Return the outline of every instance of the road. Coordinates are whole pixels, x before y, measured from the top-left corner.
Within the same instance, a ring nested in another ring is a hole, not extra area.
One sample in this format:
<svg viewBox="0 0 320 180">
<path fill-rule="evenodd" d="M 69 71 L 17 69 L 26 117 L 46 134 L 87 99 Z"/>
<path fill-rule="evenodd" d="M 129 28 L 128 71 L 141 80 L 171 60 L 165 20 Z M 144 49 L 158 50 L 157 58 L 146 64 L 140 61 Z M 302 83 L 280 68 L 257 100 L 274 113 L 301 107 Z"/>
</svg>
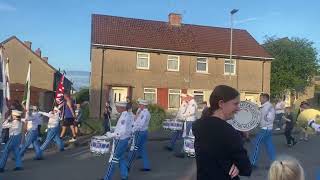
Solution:
<svg viewBox="0 0 320 180">
<path fill-rule="evenodd" d="M 17 172 L 12 171 L 14 165 L 12 161 L 8 162 L 5 173 L 0 174 L 0 180 L 55 180 L 59 179 L 64 180 L 96 180 L 100 178 L 104 175 L 108 157 L 106 156 L 97 157 L 92 155 L 89 151 L 88 146 L 84 146 L 58 153 L 53 153 L 46 156 L 44 160 L 40 161 L 28 160 L 24 160 L 24 170 Z M 191 158 L 180 159 L 174 157 L 172 153 L 162 149 L 167 142 L 165 141 L 152 141 L 148 143 L 148 149 L 152 167 L 152 172 L 140 172 L 139 170 L 142 166 L 141 161 L 137 160 L 129 175 L 129 179 L 134 180 L 161 180 L 165 179 L 170 180 L 196 180 L 196 167 L 195 160 Z M 294 148 L 288 148 L 285 144 L 285 140 L 284 136 L 279 135 L 273 137 L 277 152 L 277 155 L 286 154 L 293 156 L 300 160 L 306 172 L 306 179 L 310 180 L 315 179 L 316 173 L 320 168 L 320 160 L 319 156 L 320 144 L 320 136 L 315 136 L 308 142 L 299 142 Z M 240 178 L 242 179 L 263 180 L 267 179 L 267 171 L 269 162 L 263 149 L 258 170 L 254 171 L 250 178 Z M 120 179 L 118 170 L 117 169 L 115 179 Z M 250 149 L 251 144 L 246 144 L 246 148 Z"/>
</svg>

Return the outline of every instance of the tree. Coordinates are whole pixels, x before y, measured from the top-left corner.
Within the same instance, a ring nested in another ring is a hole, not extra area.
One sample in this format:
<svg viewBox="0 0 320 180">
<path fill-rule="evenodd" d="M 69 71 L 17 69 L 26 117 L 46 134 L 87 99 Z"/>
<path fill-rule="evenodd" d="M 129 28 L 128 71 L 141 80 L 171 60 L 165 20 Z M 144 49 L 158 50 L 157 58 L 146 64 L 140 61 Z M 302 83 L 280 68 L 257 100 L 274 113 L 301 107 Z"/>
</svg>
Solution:
<svg viewBox="0 0 320 180">
<path fill-rule="evenodd" d="M 275 58 L 272 62 L 271 73 L 271 94 L 272 98 L 280 97 L 284 95 L 287 91 L 294 92 L 297 94 L 303 92 L 308 85 L 309 87 L 312 83 L 313 77 L 318 73 L 319 67 L 316 48 L 312 45 L 315 43 L 303 38 L 284 38 L 280 39 L 275 37 L 267 37 L 264 44 L 265 49 Z"/>
<path fill-rule="evenodd" d="M 87 88 L 82 88 L 84 89 L 80 89 L 80 91 L 74 94 L 74 96 L 76 100 L 76 102 L 80 104 L 86 101 L 89 101 L 89 89 Z"/>
</svg>

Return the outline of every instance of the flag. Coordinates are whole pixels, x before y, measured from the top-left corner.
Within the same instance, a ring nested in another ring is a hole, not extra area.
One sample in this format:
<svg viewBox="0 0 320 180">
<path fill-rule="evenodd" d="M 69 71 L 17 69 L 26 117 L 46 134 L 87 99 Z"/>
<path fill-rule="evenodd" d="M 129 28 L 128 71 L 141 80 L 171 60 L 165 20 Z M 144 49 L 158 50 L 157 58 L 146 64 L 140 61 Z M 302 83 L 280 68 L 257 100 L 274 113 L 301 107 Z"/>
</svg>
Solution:
<svg viewBox="0 0 320 180">
<path fill-rule="evenodd" d="M 55 100 L 56 104 L 59 108 L 63 105 L 64 101 L 64 75 L 63 73 L 57 88 L 56 91 Z"/>
<path fill-rule="evenodd" d="M 27 76 L 25 84 L 24 93 L 22 104 L 26 105 L 25 106 L 25 109 L 28 110 L 29 110 L 30 104 L 30 93 L 31 77 L 31 63 L 30 61 L 28 69 Z"/>
</svg>

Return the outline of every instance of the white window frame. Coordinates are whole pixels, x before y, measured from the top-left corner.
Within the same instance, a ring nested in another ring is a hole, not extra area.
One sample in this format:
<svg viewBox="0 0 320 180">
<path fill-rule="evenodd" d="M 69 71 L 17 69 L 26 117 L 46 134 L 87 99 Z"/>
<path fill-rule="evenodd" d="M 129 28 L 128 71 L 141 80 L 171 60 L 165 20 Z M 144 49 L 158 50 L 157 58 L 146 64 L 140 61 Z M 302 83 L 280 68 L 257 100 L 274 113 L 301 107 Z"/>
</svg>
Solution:
<svg viewBox="0 0 320 180">
<path fill-rule="evenodd" d="M 139 69 L 149 70 L 150 68 L 150 53 L 147 53 L 137 52 L 136 64 L 136 68 Z M 147 55 L 148 61 L 148 67 L 139 67 L 138 64 L 139 55 Z"/>
<path fill-rule="evenodd" d="M 206 101 L 205 100 L 205 91 L 203 90 L 193 90 L 192 93 L 194 96 L 198 95 L 202 95 L 203 97 L 202 102 Z M 200 106 L 197 107 L 200 108 Z M 203 93 L 198 93 L 201 92 Z"/>
<path fill-rule="evenodd" d="M 197 57 L 196 62 L 196 72 L 199 73 L 208 73 L 208 58 L 206 57 Z M 199 70 L 198 69 L 198 65 L 197 67 L 198 63 L 198 59 L 201 59 L 199 58 L 204 59 L 202 58 L 206 59 L 206 63 L 205 61 L 206 66 L 206 70 L 205 71 Z"/>
<path fill-rule="evenodd" d="M 167 70 L 169 71 L 173 71 L 178 72 L 180 69 L 180 56 L 174 55 L 168 55 L 167 60 Z M 170 59 L 173 57 L 177 58 L 178 64 L 178 69 L 170 69 L 169 66 L 169 60 L 176 60 L 174 59 Z"/>
<path fill-rule="evenodd" d="M 236 59 L 232 59 L 233 63 L 232 62 L 231 64 L 230 59 L 225 59 L 224 62 L 224 74 L 227 75 L 236 75 Z M 226 65 L 233 65 L 234 67 L 233 72 L 232 73 L 228 72 L 226 72 Z M 229 61 L 229 62 L 225 62 L 228 61 Z"/>
<path fill-rule="evenodd" d="M 155 94 L 155 103 L 157 103 L 157 88 L 144 88 L 144 97 L 145 99 L 145 94 Z M 146 93 L 146 89 L 148 89 L 152 90 L 150 89 L 155 90 L 155 93 L 147 92 Z M 150 103 L 152 103 L 151 101 Z"/>
<path fill-rule="evenodd" d="M 181 105 L 181 89 L 168 89 L 168 109 L 178 109 Z M 170 94 L 175 94 L 179 95 L 179 107 L 177 108 L 171 108 L 170 105 Z M 179 90 L 179 93 L 170 93 L 170 90 Z"/>
</svg>

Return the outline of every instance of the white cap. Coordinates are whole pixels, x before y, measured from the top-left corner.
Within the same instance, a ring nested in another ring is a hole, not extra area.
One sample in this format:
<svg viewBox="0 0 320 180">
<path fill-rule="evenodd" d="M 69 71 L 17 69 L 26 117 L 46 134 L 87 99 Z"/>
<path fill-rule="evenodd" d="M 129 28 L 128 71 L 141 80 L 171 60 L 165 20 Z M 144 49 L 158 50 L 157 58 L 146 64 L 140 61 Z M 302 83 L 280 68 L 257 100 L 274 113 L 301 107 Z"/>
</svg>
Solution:
<svg viewBox="0 0 320 180">
<path fill-rule="evenodd" d="M 21 116 L 22 112 L 23 111 L 13 110 L 12 110 L 11 114 L 14 116 Z"/>
<path fill-rule="evenodd" d="M 37 110 L 37 106 L 30 106 L 30 110 Z"/>
<path fill-rule="evenodd" d="M 184 98 L 187 97 L 187 94 L 183 93 L 182 92 L 180 96 Z"/>
<path fill-rule="evenodd" d="M 56 111 L 60 111 L 59 108 L 55 106 L 54 109 Z"/>
<path fill-rule="evenodd" d="M 128 102 L 122 101 L 118 102 L 117 103 L 116 101 L 115 106 L 120 107 L 126 107 L 127 103 Z"/>
<path fill-rule="evenodd" d="M 143 99 L 139 99 L 138 103 L 142 105 L 148 105 L 148 101 Z"/>
</svg>

